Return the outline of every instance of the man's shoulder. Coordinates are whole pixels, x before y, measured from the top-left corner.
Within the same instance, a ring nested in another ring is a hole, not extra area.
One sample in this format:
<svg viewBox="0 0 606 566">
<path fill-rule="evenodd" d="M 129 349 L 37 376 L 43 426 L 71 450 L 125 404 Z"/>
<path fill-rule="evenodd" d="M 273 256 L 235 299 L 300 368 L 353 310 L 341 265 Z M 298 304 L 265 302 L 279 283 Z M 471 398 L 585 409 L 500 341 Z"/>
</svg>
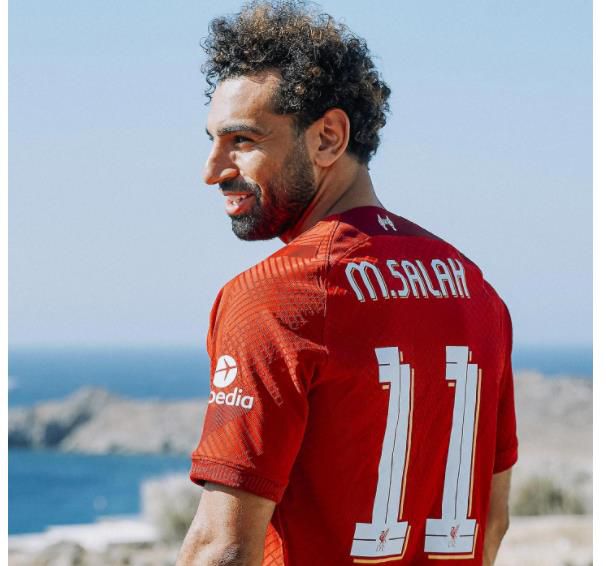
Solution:
<svg viewBox="0 0 606 566">
<path fill-rule="evenodd" d="M 251 322 L 262 317 L 270 317 L 277 320 L 286 327 L 293 329 L 303 326 L 315 319 L 319 322 L 325 312 L 326 292 L 326 278 L 329 267 L 330 243 L 337 225 L 335 221 L 321 221 L 306 232 L 274 253 L 236 276 L 224 285 L 217 298 L 210 320 L 230 320 L 235 317 L 242 322 L 245 313 L 247 321 Z"/>
</svg>

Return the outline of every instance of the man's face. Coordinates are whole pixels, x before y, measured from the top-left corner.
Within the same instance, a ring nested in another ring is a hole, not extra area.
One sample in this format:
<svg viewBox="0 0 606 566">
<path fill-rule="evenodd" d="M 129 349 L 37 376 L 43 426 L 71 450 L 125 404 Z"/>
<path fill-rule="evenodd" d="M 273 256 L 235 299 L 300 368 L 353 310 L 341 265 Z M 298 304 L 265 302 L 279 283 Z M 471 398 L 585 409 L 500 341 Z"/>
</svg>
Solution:
<svg viewBox="0 0 606 566">
<path fill-rule="evenodd" d="M 277 114 L 272 111 L 272 96 L 279 79 L 271 73 L 252 77 L 241 77 L 225 80 L 218 85 L 211 102 L 207 129 L 213 145 L 205 167 L 204 177 L 207 184 L 218 184 L 226 198 L 226 212 L 230 216 L 234 233 L 240 238 L 246 240 L 268 239 L 279 236 L 296 224 L 317 191 L 313 171 L 305 143 L 305 136 L 296 134 L 291 117 Z"/>
</svg>

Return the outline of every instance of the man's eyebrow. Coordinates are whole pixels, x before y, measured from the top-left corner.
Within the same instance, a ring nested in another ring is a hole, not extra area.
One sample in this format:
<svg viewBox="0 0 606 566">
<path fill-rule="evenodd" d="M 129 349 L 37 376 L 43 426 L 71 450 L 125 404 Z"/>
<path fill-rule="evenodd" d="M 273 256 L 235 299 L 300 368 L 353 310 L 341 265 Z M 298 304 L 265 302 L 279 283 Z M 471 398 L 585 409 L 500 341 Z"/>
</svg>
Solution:
<svg viewBox="0 0 606 566">
<path fill-rule="evenodd" d="M 220 137 L 226 135 L 233 133 L 240 132 L 248 132 L 253 133 L 257 135 L 263 135 L 264 133 L 262 130 L 254 126 L 247 124 L 242 124 L 238 123 L 220 128 L 217 130 L 216 135 Z M 212 139 L 212 135 L 207 128 L 206 131 L 207 135 Z"/>
</svg>

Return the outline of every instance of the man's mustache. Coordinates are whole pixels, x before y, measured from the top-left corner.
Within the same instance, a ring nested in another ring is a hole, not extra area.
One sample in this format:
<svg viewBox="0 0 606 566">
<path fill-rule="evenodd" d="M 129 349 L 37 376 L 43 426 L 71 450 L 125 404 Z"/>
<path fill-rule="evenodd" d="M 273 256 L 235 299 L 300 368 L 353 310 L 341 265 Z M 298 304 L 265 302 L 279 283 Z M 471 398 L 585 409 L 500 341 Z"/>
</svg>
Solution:
<svg viewBox="0 0 606 566">
<path fill-rule="evenodd" d="M 252 193 L 258 197 L 260 193 L 260 188 L 256 184 L 247 182 L 243 179 L 233 179 L 219 183 L 219 188 L 225 193 L 231 193 L 247 192 Z"/>
</svg>

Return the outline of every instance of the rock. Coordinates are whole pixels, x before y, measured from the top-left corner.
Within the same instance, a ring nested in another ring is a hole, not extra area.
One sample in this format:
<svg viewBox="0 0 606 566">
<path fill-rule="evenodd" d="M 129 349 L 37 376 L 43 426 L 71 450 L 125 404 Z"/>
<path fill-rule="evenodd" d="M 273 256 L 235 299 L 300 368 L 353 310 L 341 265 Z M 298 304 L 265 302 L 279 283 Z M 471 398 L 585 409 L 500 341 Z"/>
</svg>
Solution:
<svg viewBox="0 0 606 566">
<path fill-rule="evenodd" d="M 63 400 L 43 403 L 31 408 L 18 408 L 9 411 L 8 428 L 9 447 L 54 448 L 60 445 L 66 437 L 78 427 L 98 414 L 110 403 L 116 398 L 103 389 L 84 388 Z"/>
<path fill-rule="evenodd" d="M 45 448 L 88 453 L 190 453 L 197 443 L 206 406 L 206 400 L 196 400 L 169 402 L 124 399 L 99 389 L 82 389 L 64 400 L 43 403 L 31 408 L 16 408 L 9 411 L 8 435 L 9 447 Z"/>
<path fill-rule="evenodd" d="M 61 450 L 95 453 L 121 452 L 126 453 L 179 453 L 188 454 L 193 450 L 199 438 L 206 402 L 202 400 L 175 402 L 137 401 L 119 400 L 107 406 L 103 412 L 76 429 L 60 445 Z"/>
<path fill-rule="evenodd" d="M 38 555 L 36 560 L 32 562 L 32 565 L 39 566 L 83 566 L 85 562 L 86 551 L 83 547 L 77 544 L 68 542 L 59 542 L 49 547 Z"/>
</svg>

